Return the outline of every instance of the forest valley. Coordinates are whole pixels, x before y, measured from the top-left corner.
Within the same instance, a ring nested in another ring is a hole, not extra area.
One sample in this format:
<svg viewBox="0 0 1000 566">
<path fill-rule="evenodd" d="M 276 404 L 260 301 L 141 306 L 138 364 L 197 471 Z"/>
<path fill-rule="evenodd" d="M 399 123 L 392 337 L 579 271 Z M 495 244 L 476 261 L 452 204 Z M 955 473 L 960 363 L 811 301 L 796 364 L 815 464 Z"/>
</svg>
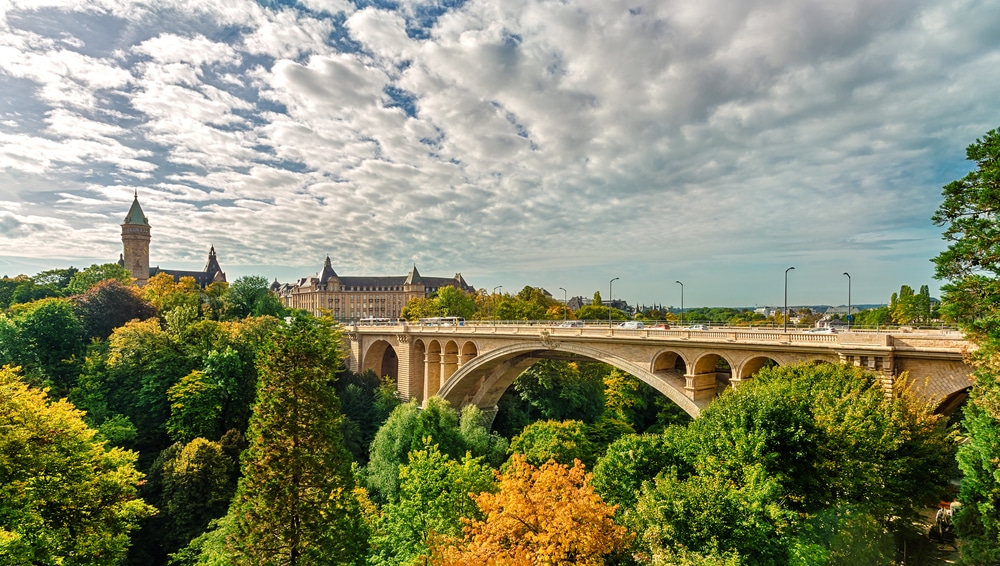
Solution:
<svg viewBox="0 0 1000 566">
<path fill-rule="evenodd" d="M 960 326 L 978 347 L 968 355 L 976 370 L 969 400 L 953 424 L 898 386 L 887 396 L 878 376 L 847 365 L 819 364 L 765 368 L 737 389 L 728 389 L 693 421 L 648 385 L 611 367 L 590 362 L 540 361 L 520 375 L 503 397 L 491 423 L 476 406 L 454 407 L 435 397 L 422 404 L 399 398 L 391 379 L 345 371 L 340 325 L 328 318 L 286 311 L 261 276 L 200 288 L 191 280 L 155 276 L 140 290 L 115 263 L 0 280 L 0 539 L 0 563 L 15 565 L 226 565 L 429 564 L 452 565 L 783 565 L 928 563 L 932 550 L 920 512 L 952 496 L 949 479 L 962 477 L 955 520 L 964 565 L 1000 563 L 1000 253 L 1000 132 L 993 130 L 966 150 L 977 170 L 946 186 L 934 223 L 942 227 L 949 248 L 933 260 L 943 285 L 939 316 Z M 928 292 L 902 291 L 886 316 L 932 317 Z M 466 296 L 445 288 L 409 310 L 471 308 L 488 295 Z M 531 307 L 534 290 L 508 303 L 514 314 Z"/>
</svg>

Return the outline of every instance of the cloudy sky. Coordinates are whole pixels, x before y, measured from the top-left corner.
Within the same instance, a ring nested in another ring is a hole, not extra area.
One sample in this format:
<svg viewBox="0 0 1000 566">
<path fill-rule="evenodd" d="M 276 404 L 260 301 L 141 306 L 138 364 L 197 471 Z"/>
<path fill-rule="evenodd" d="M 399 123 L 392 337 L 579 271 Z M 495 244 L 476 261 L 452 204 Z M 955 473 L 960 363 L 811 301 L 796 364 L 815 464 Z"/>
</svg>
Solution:
<svg viewBox="0 0 1000 566">
<path fill-rule="evenodd" d="M 930 222 L 944 184 L 969 171 L 964 148 L 1000 122 L 1000 0 L 468 0 L 314 0 L 255 2 L 248 0 L 0 0 L 0 276 L 118 260 L 121 223 L 136 192 L 152 227 L 151 262 L 167 268 L 201 268 L 212 244 L 231 280 L 250 273 L 288 281 L 317 272 L 328 254 L 340 275 L 399 275 L 415 263 L 424 275 L 462 275 L 479 288 L 544 286 L 557 297 L 606 293 L 614 276 L 614 295 L 630 302 L 679 304 L 682 280 L 686 306 L 782 304 L 784 272 L 790 265 L 788 299 L 791 304 L 846 304 L 848 270 L 854 303 L 883 302 L 902 284 L 936 286 L 930 259 L 942 249 L 941 230 Z"/>
</svg>

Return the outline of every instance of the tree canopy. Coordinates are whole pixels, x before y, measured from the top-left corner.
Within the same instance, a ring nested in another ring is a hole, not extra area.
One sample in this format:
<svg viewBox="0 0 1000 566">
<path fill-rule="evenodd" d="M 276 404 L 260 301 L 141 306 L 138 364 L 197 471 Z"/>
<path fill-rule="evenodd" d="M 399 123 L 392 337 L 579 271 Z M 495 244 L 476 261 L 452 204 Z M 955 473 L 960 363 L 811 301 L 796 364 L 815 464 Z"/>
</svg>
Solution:
<svg viewBox="0 0 1000 566">
<path fill-rule="evenodd" d="M 116 448 L 106 449 L 93 430 L 82 421 L 82 413 L 65 400 L 50 401 L 43 390 L 28 387 L 11 368 L 0 368 L 0 562 L 12 565 L 51 564 L 80 565 L 118 565 L 130 545 L 129 533 L 141 519 L 157 511 L 137 497 L 137 485 L 142 476 L 135 468 L 136 454 Z"/>
<path fill-rule="evenodd" d="M 748 564 L 786 564 L 802 551 L 828 557 L 847 551 L 850 537 L 816 537 L 817 528 L 843 534 L 847 528 L 876 537 L 865 548 L 874 551 L 884 548 L 875 533 L 908 532 L 927 500 L 934 500 L 946 492 L 954 444 L 939 415 L 933 415 L 929 407 L 904 395 L 887 398 L 878 377 L 846 365 L 821 364 L 765 368 L 749 383 L 716 399 L 682 434 L 671 432 L 655 461 L 636 453 L 635 465 L 622 463 L 621 448 L 609 449 L 608 460 L 597 463 L 603 476 L 616 470 L 638 474 L 625 481 L 642 486 L 636 505 L 625 514 L 645 546 L 640 551 L 667 561 L 685 551 Z M 618 501 L 630 501 L 605 479 L 599 485 Z M 828 521 L 841 517 L 832 528 Z M 858 558 L 853 563 L 872 563 Z"/>
<path fill-rule="evenodd" d="M 259 369 L 258 394 L 247 435 L 250 444 L 242 458 L 243 474 L 230 510 L 235 518 L 229 540 L 240 564 L 266 565 L 277 564 L 301 565 L 363 562 L 367 541 L 350 469 L 351 458 L 343 445 L 340 429 L 341 415 L 333 381 L 341 360 L 340 337 L 331 320 L 300 316 L 287 325 L 278 327 L 258 359 Z"/>
<path fill-rule="evenodd" d="M 553 461 L 536 468 L 516 454 L 499 479 L 498 492 L 482 492 L 474 498 L 485 519 L 469 522 L 462 540 L 444 539 L 435 547 L 435 563 L 444 565 L 497 566 L 506 565 L 525 566 L 541 564 L 560 565 L 603 565 L 607 557 L 627 550 L 631 537 L 626 529 L 613 521 L 616 508 L 605 503 L 590 485 L 590 478 L 579 461 L 571 467 Z"/>
<path fill-rule="evenodd" d="M 948 243 L 948 248 L 934 259 L 937 277 L 948 282 L 941 287 L 943 293 L 941 310 L 946 317 L 959 322 L 966 333 L 979 346 L 970 356 L 976 368 L 974 385 L 965 412 L 964 426 L 968 438 L 958 450 L 957 458 L 963 477 L 959 499 L 963 503 L 955 519 L 956 528 L 962 539 L 963 559 L 973 563 L 995 563 L 1000 561 L 1000 476 L 996 474 L 1000 451 L 1000 383 L 1000 247 L 996 243 L 1000 238 L 1000 129 L 993 129 L 967 147 L 966 158 L 977 166 L 961 179 L 949 183 L 943 190 L 943 200 L 933 217 L 935 224 L 944 228 L 943 237 Z"/>
</svg>

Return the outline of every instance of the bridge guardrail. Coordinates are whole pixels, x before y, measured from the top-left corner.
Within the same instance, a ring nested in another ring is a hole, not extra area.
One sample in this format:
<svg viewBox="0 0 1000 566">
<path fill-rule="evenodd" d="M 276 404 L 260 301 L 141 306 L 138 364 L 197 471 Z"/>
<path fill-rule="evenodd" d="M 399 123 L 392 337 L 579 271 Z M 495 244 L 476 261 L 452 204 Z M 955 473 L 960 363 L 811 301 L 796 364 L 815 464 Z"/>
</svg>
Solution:
<svg viewBox="0 0 1000 566">
<path fill-rule="evenodd" d="M 353 332 L 439 335 L 464 334 L 491 336 L 538 336 L 543 330 L 552 338 L 592 338 L 605 337 L 613 339 L 671 340 L 769 344 L 802 344 L 854 346 L 865 348 L 875 347 L 879 348 L 890 347 L 902 351 L 962 351 L 970 346 L 960 333 L 950 332 L 921 333 L 847 332 L 834 334 L 772 331 L 761 329 L 752 330 L 736 327 L 701 330 L 644 328 L 640 329 L 609 328 L 605 325 L 590 325 L 582 327 L 567 327 L 527 324 L 523 323 L 517 324 L 494 325 L 476 324 L 457 326 L 425 326 L 410 324 L 367 326 L 351 326 Z"/>
</svg>

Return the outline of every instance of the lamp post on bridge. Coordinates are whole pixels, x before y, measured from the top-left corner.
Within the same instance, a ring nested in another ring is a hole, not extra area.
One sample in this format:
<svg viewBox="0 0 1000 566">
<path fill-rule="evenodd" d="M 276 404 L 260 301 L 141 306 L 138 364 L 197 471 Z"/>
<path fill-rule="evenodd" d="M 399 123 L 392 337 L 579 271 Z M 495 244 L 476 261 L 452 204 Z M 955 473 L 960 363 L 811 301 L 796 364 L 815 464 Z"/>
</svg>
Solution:
<svg viewBox="0 0 1000 566">
<path fill-rule="evenodd" d="M 613 286 L 613 282 L 620 279 L 619 277 L 615 277 L 609 281 L 609 329 L 613 328 L 612 327 L 612 313 L 613 291 L 612 292 Z"/>
<path fill-rule="evenodd" d="M 784 275 L 784 313 L 783 328 L 783 332 L 787 332 L 788 313 L 787 298 L 787 282 L 788 272 L 795 269 L 795 267 L 790 267 L 785 270 Z"/>
<path fill-rule="evenodd" d="M 493 316 L 493 324 L 496 325 L 496 294 L 498 289 L 502 289 L 502 284 L 493 288 L 492 306 Z"/>
<path fill-rule="evenodd" d="M 848 277 L 848 298 L 847 321 L 847 329 L 850 330 L 852 316 L 851 309 L 852 311 L 851 298 L 851 276 L 847 271 L 842 274 Z"/>
<path fill-rule="evenodd" d="M 681 315 L 680 320 L 682 327 L 684 324 L 684 287 L 683 283 L 678 280 L 674 282 L 679 284 L 681 288 Z"/>
<path fill-rule="evenodd" d="M 564 323 L 567 319 L 568 315 L 568 294 L 566 289 L 565 288 L 559 287 L 559 289 L 564 291 Z"/>
</svg>

